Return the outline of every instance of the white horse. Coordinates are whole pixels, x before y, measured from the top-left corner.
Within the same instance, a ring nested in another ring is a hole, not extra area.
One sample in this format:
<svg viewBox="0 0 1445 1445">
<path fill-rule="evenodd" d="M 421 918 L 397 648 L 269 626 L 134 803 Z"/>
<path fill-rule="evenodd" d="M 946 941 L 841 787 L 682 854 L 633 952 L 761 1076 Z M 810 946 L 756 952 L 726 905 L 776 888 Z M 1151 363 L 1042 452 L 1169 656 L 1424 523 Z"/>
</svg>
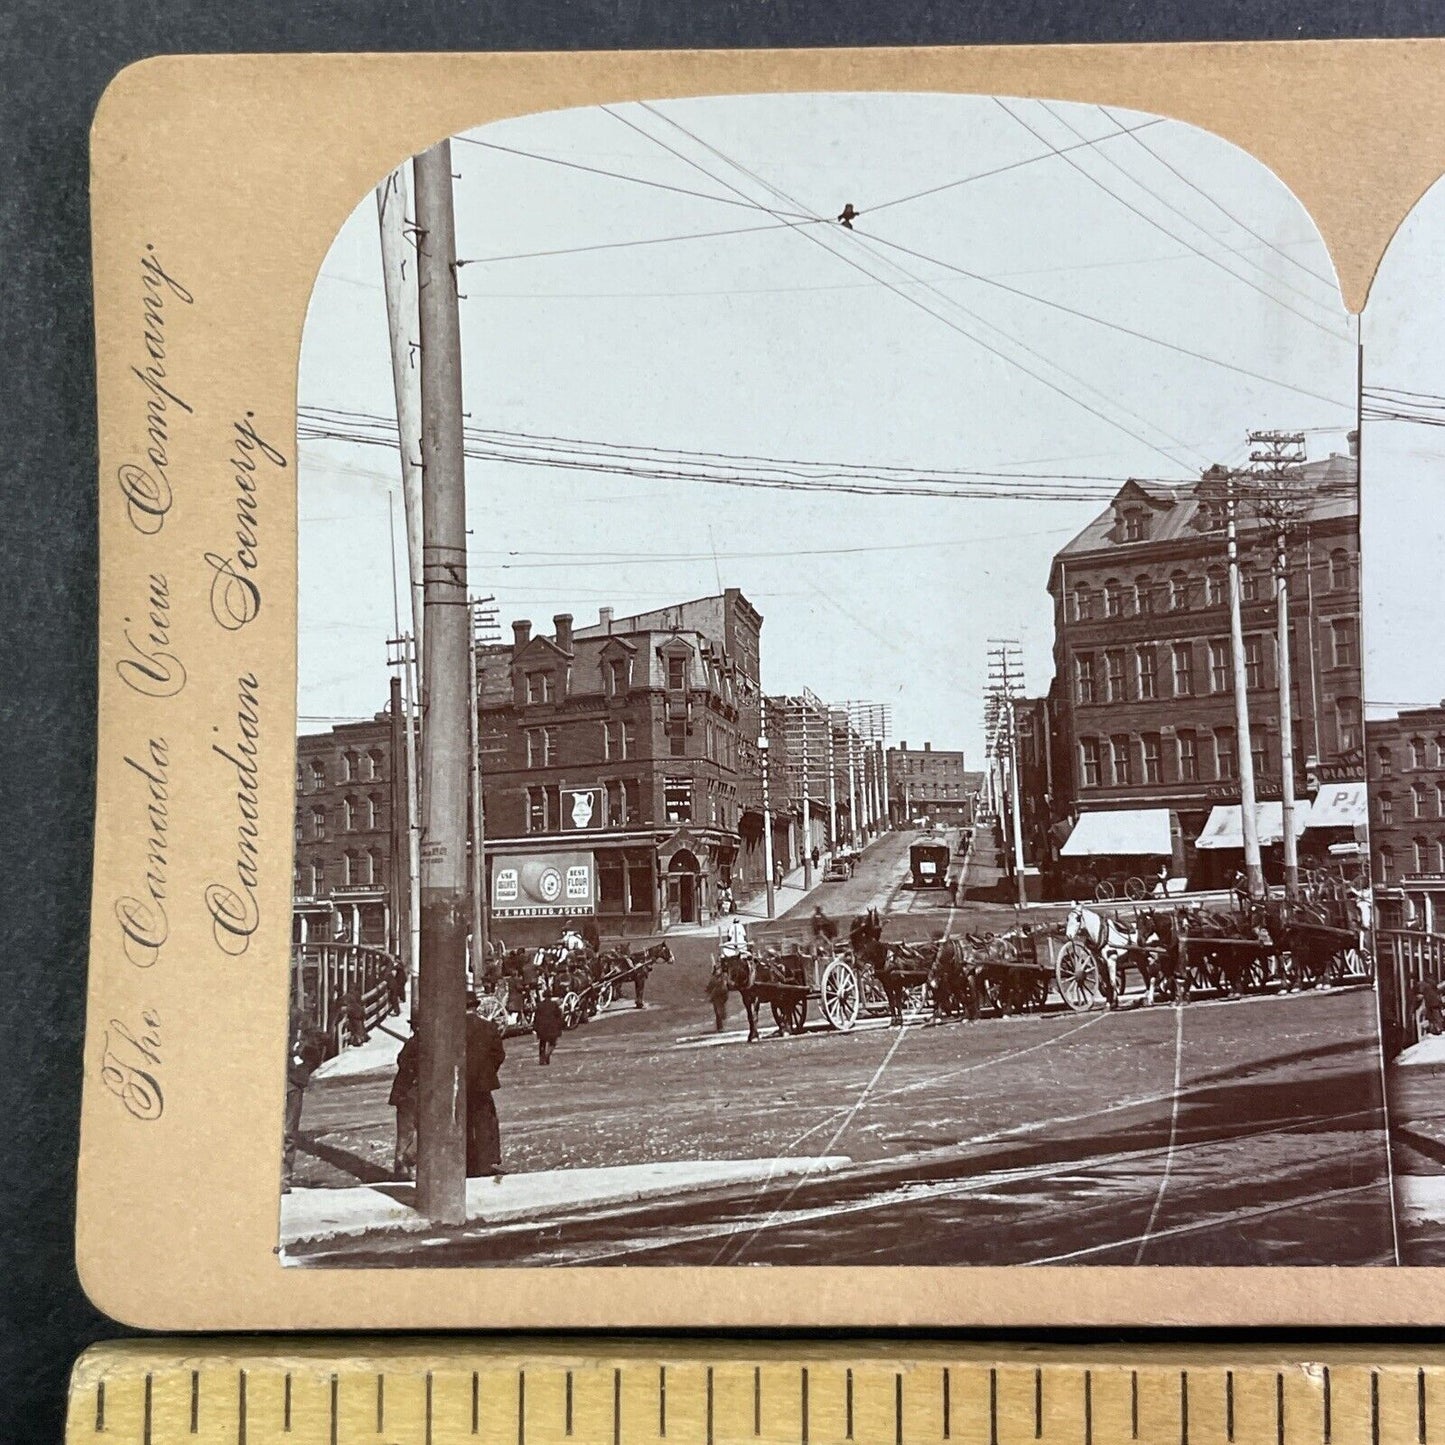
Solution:
<svg viewBox="0 0 1445 1445">
<path fill-rule="evenodd" d="M 1072 906 L 1066 920 L 1065 937 L 1071 941 L 1082 940 L 1101 965 L 1101 982 L 1109 1007 L 1116 1007 L 1123 992 L 1125 955 L 1135 944 L 1134 935 L 1115 920 L 1076 902 Z"/>
</svg>

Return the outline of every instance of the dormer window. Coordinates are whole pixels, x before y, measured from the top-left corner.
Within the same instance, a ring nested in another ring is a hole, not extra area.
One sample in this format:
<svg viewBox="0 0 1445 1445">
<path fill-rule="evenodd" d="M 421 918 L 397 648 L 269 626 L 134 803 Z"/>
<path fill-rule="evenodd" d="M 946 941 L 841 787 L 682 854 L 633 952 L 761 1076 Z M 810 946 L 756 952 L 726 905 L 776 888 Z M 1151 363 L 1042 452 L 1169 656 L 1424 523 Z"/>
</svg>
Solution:
<svg viewBox="0 0 1445 1445">
<path fill-rule="evenodd" d="M 1126 542 L 1136 542 L 1144 540 L 1147 534 L 1147 518 L 1143 508 L 1130 508 L 1122 514 L 1122 540 Z"/>
<path fill-rule="evenodd" d="M 605 666 L 605 674 L 607 690 L 612 696 L 621 696 L 628 691 L 630 683 L 629 671 L 630 667 L 629 660 L 624 657 L 610 659 Z"/>
<path fill-rule="evenodd" d="M 667 691 L 685 691 L 687 686 L 687 657 L 680 655 L 671 655 L 666 658 L 667 670 Z"/>
<path fill-rule="evenodd" d="M 548 671 L 527 673 L 527 697 L 529 704 L 552 703 L 555 697 L 555 685 L 553 672 Z"/>
</svg>

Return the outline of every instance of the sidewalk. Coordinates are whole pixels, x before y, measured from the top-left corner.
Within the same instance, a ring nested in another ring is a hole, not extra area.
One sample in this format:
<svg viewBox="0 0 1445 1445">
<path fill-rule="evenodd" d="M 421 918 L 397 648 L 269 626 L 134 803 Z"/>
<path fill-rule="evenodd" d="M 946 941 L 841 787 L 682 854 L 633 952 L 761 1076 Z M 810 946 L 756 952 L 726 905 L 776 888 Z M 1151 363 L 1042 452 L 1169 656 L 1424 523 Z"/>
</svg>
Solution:
<svg viewBox="0 0 1445 1445">
<path fill-rule="evenodd" d="M 467 1180 L 467 1224 L 496 1225 L 540 1220 L 546 1216 L 634 1203 L 796 1175 L 830 1172 L 852 1162 L 846 1155 L 768 1159 L 683 1161 L 540 1172 Z M 413 1208 L 414 1185 L 400 1182 L 338 1189 L 296 1188 L 281 1197 L 281 1241 L 283 1248 L 365 1236 L 375 1233 L 420 1231 L 434 1226 Z"/>
</svg>

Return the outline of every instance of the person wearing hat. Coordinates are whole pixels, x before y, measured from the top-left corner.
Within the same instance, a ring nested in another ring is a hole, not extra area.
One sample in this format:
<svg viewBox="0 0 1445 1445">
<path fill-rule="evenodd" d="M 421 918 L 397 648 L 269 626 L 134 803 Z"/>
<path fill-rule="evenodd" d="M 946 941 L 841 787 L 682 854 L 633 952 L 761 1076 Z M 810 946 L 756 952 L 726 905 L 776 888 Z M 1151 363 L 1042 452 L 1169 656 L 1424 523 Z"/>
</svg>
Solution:
<svg viewBox="0 0 1445 1445">
<path fill-rule="evenodd" d="M 418 1095 L 418 1050 L 417 1037 L 414 1031 L 404 1042 L 398 1056 L 396 1072 L 389 1096 L 389 1102 L 396 1112 L 396 1136 L 392 1171 L 398 1180 L 415 1180 Z"/>
<path fill-rule="evenodd" d="M 468 1178 L 502 1175 L 500 1129 L 493 1093 L 499 1086 L 499 1070 L 506 1057 L 502 1033 L 497 1023 L 478 1012 L 479 997 L 474 991 L 467 994 L 468 1013 L 466 1020 L 466 1174 Z"/>
<path fill-rule="evenodd" d="M 537 1003 L 532 1026 L 538 1042 L 538 1060 L 540 1065 L 549 1065 L 552 1054 L 564 1030 L 565 1020 L 560 1001 L 553 995 L 549 993 Z"/>
</svg>

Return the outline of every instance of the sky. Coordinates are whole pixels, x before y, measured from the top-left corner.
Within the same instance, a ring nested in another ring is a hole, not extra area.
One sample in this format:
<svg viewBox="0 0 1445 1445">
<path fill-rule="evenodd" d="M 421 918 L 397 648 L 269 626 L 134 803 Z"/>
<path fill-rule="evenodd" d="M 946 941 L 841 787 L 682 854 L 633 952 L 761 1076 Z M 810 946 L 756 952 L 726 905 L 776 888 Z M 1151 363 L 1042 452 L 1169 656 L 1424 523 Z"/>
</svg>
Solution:
<svg viewBox="0 0 1445 1445">
<path fill-rule="evenodd" d="M 571 611 L 578 624 L 738 586 L 762 612 L 764 689 L 890 703 L 893 738 L 980 754 L 989 639 L 1018 639 L 1030 692 L 1045 690 L 1052 672 L 1049 560 L 1128 476 L 1188 480 L 1210 463 L 1243 461 L 1249 428 L 1306 430 L 1311 457 L 1342 450 L 1355 415 L 1356 337 L 1316 227 L 1286 187 L 1248 155 L 1200 129 L 1116 109 L 983 97 L 837 94 L 710 98 L 551 112 L 482 127 L 453 142 L 465 405 L 470 426 L 537 437 L 859 467 L 1066 477 L 1001 484 L 1002 496 L 978 497 L 948 477 L 945 496 L 867 496 L 468 461 L 471 588 L 496 597 L 503 636 L 519 616 L 550 632 L 553 614 Z M 333 436 L 299 447 L 300 728 L 377 711 L 386 700 L 385 640 L 393 631 L 391 513 L 404 568 L 398 460 L 392 451 Z M 304 332 L 299 403 L 395 420 L 376 211 L 368 193 L 339 234 L 319 274 Z M 859 214 L 850 231 L 833 219 L 850 203 Z"/>
<path fill-rule="evenodd" d="M 1391 716 L 1402 707 L 1437 705 L 1445 698 L 1445 652 L 1440 643 L 1440 567 L 1445 548 L 1445 431 L 1434 425 L 1369 419 L 1368 407 L 1362 435 L 1362 599 L 1367 717 Z M 1372 285 L 1362 320 L 1365 388 L 1392 388 L 1420 394 L 1421 406 L 1404 405 L 1405 412 L 1427 412 L 1431 395 L 1445 403 L 1445 314 L 1438 299 L 1445 295 L 1445 183 L 1437 183 L 1411 212 L 1389 246 Z"/>
</svg>

